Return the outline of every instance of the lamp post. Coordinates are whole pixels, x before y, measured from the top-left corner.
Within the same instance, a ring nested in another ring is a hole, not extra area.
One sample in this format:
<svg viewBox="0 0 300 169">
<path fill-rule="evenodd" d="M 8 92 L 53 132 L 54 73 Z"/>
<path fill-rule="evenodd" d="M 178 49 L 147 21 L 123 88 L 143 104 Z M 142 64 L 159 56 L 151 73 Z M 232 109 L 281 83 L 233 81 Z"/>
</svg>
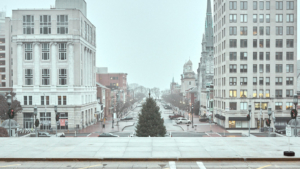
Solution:
<svg viewBox="0 0 300 169">
<path fill-rule="evenodd" d="M 270 116 L 272 115 L 272 108 L 270 107 L 268 107 L 268 111 L 269 119 L 270 120 Z M 269 131 L 269 138 L 270 136 L 270 132 L 271 122 L 270 122 Z"/>
<path fill-rule="evenodd" d="M 192 104 L 192 111 L 191 109 L 192 113 L 192 128 L 194 128 L 193 121 L 193 115 L 194 113 L 193 108 L 194 108 Z"/>
<path fill-rule="evenodd" d="M 293 104 L 294 102 L 296 113 L 297 111 L 298 98 L 297 94 L 294 94 L 293 99 Z M 295 131 L 295 137 L 297 137 L 297 131 L 296 126 L 297 118 L 296 116 L 295 118 L 295 128 L 294 133 Z M 295 115 L 297 116 L 297 114 Z"/>
<path fill-rule="evenodd" d="M 9 93 L 7 96 L 7 102 L 10 110 L 12 102 L 11 97 L 11 96 Z M 11 137 L 11 118 L 9 118 L 9 137 Z"/>
<path fill-rule="evenodd" d="M 57 123 L 56 119 L 57 115 L 57 105 L 54 106 L 55 115 L 55 119 L 56 131 L 56 138 L 57 136 Z"/>
<path fill-rule="evenodd" d="M 37 110 L 37 106 L 35 105 L 34 110 L 35 120 L 36 122 Z M 35 132 L 37 138 L 37 127 L 35 125 Z"/>
<path fill-rule="evenodd" d="M 251 117 L 251 105 L 249 104 L 248 108 L 250 120 L 249 121 L 249 138 L 250 136 L 250 131 Z"/>
<path fill-rule="evenodd" d="M 259 123 L 260 121 L 259 127 L 260 125 L 259 130 L 260 132 L 261 130 L 261 123 L 262 109 L 262 104 L 261 100 L 262 102 L 261 98 L 261 94 L 260 96 L 260 117 L 259 115 L 260 118 Z"/>
</svg>

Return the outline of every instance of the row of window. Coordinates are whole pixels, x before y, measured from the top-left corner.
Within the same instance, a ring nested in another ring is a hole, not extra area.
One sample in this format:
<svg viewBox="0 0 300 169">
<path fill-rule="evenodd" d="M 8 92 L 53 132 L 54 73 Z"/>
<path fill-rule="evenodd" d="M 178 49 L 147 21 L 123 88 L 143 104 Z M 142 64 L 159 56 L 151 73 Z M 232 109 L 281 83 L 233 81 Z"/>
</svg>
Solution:
<svg viewBox="0 0 300 169">
<path fill-rule="evenodd" d="M 67 58 L 67 43 L 58 43 L 59 49 L 59 60 L 66 60 Z M 50 50 L 49 45 L 50 47 L 50 43 L 43 43 L 41 44 L 42 48 L 42 60 L 49 60 Z M 32 45 L 33 47 L 33 43 L 25 43 L 25 60 L 32 60 L 33 50 Z"/>
<path fill-rule="evenodd" d="M 267 27 L 262 26 L 258 27 L 257 26 L 253 26 L 253 35 L 258 35 L 259 32 L 259 35 L 271 35 L 271 30 L 270 26 L 265 26 Z M 248 27 L 246 26 L 241 26 L 240 28 L 240 32 L 239 34 L 243 36 L 248 35 Z M 286 29 L 286 35 L 294 35 L 294 27 L 292 26 L 287 26 Z M 235 26 L 231 26 L 233 27 L 229 27 L 229 35 L 237 35 L 237 27 Z M 283 35 L 283 26 L 276 26 L 275 29 L 276 29 L 275 34 L 278 35 Z M 225 27 L 223 31 L 222 29 L 222 37 L 226 36 L 225 35 Z"/>
<path fill-rule="evenodd" d="M 57 96 L 58 98 L 58 105 L 67 105 L 67 96 Z M 41 105 L 49 105 L 50 96 L 41 96 Z M 32 96 L 24 96 L 24 105 L 32 105 L 33 101 L 32 103 Z"/>
<path fill-rule="evenodd" d="M 265 93 L 263 89 L 260 89 L 258 94 L 257 92 L 257 89 L 254 89 L 252 93 L 253 94 L 253 98 L 258 98 L 256 97 L 263 98 L 270 98 L 270 89 L 265 90 Z M 232 98 L 236 98 L 237 96 L 237 90 L 229 90 L 229 97 Z M 248 97 L 247 92 L 248 91 L 243 89 L 241 90 L 240 91 L 240 98 L 246 98 Z M 275 90 L 275 97 L 278 98 L 282 98 L 282 90 Z M 293 97 L 293 91 L 292 89 L 288 89 L 287 91 L 286 89 L 286 97 Z M 224 90 L 223 97 L 227 97 L 225 95 L 225 91 Z"/>
<path fill-rule="evenodd" d="M 253 52 L 253 60 L 270 60 L 270 52 Z M 237 59 L 237 52 L 229 52 L 229 60 L 232 61 L 236 61 Z M 275 52 L 275 59 L 280 61 L 283 60 L 283 52 Z M 286 60 L 294 60 L 294 52 L 286 52 Z M 240 60 L 248 60 L 248 53 L 246 52 L 240 52 Z M 290 66 L 293 67 L 293 66 L 294 65 Z M 253 43 L 255 43 L 254 41 Z"/>
<path fill-rule="evenodd" d="M 33 69 L 25 69 L 25 85 L 33 85 Z M 42 69 L 42 85 L 50 85 L 50 69 Z M 67 85 L 67 69 L 59 69 L 59 85 Z"/>
<path fill-rule="evenodd" d="M 262 10 L 267 9 L 265 10 L 270 10 L 271 2 L 267 0 L 265 4 L 264 1 L 253 1 L 252 6 L 253 4 L 253 10 Z M 286 10 L 294 10 L 294 1 L 286 1 Z M 248 2 L 246 1 L 240 1 L 240 10 L 247 10 L 248 8 Z M 237 10 L 237 1 L 230 1 L 229 4 L 229 9 L 232 10 Z M 283 10 L 283 1 L 276 1 L 276 10 Z M 267 6 L 264 6 L 265 5 Z"/>
<path fill-rule="evenodd" d="M 264 23 L 264 20 L 266 20 L 266 23 L 270 23 L 270 14 L 266 14 L 266 19 L 264 19 L 264 14 L 259 14 L 259 21 L 260 23 Z M 247 23 L 248 21 L 248 14 L 240 14 L 240 23 Z M 286 23 L 293 23 L 294 21 L 294 14 L 286 14 Z M 237 23 L 237 14 L 230 14 L 229 17 L 229 23 Z M 275 22 L 278 23 L 283 23 L 283 14 L 276 14 L 275 17 Z M 253 23 L 257 23 L 257 14 L 253 14 Z M 222 26 L 223 25 L 225 24 L 225 19 L 221 22 L 223 22 Z"/>
<path fill-rule="evenodd" d="M 270 77 L 259 77 L 259 80 L 257 77 L 253 77 L 253 81 L 252 85 L 270 85 Z M 237 77 L 230 77 L 229 80 L 229 85 L 232 86 L 236 86 L 237 84 Z M 247 77 L 240 77 L 240 85 L 242 86 L 246 86 L 248 85 L 247 80 L 248 82 Z M 275 77 L 275 85 L 282 85 L 283 83 L 283 77 Z M 294 78 L 292 77 L 286 77 L 286 85 L 294 85 Z M 226 77 L 222 78 L 222 85 L 225 85 L 226 83 Z M 265 82 L 264 84 L 264 80 L 265 78 Z M 260 83 L 257 83 L 258 82 Z"/>
<path fill-rule="evenodd" d="M 261 110 L 259 109 L 266 110 L 267 110 L 268 106 L 268 102 L 254 102 L 254 109 L 257 110 Z M 275 102 L 275 110 L 283 110 L 283 102 Z M 248 103 L 246 102 L 240 102 L 240 110 L 248 110 Z M 229 105 L 230 110 L 237 110 L 237 102 L 230 102 Z M 290 110 L 293 109 L 293 103 L 291 102 L 286 102 L 286 110 Z"/>
<path fill-rule="evenodd" d="M 248 46 L 248 39 L 240 39 L 240 48 L 247 48 Z M 294 46 L 294 39 L 286 39 L 286 47 L 289 48 L 293 48 Z M 230 39 L 229 42 L 229 47 L 232 48 L 237 48 L 237 39 Z M 279 48 L 283 48 L 283 39 L 276 39 L 275 43 L 275 47 Z M 265 40 L 261 39 L 259 41 L 259 47 L 264 47 L 264 41 Z M 268 49 L 270 46 L 270 39 L 266 39 L 266 45 L 265 45 Z M 257 47 L 257 40 L 253 40 L 253 47 Z M 224 45 L 225 47 L 225 42 L 227 41 L 224 41 Z M 222 45 L 223 47 L 223 44 Z"/>
<path fill-rule="evenodd" d="M 271 64 L 265 64 L 267 65 L 261 64 L 253 64 L 253 73 L 257 73 L 258 69 L 258 65 L 259 67 L 259 73 L 263 73 L 264 72 L 264 68 L 265 66 L 265 71 L 266 73 L 270 73 L 271 66 L 269 65 Z M 286 64 L 286 72 L 284 73 L 293 73 L 294 71 L 294 65 L 292 64 Z M 237 64 L 230 64 L 229 67 L 229 72 L 232 73 L 237 73 Z M 278 73 L 283 73 L 283 64 L 276 64 L 275 67 L 275 72 Z M 248 65 L 246 64 L 240 64 L 240 73 L 247 73 Z M 226 69 L 225 66 L 225 65 L 222 66 L 225 68 L 221 68 L 225 70 L 223 70 L 223 74 L 224 74 Z"/>
</svg>

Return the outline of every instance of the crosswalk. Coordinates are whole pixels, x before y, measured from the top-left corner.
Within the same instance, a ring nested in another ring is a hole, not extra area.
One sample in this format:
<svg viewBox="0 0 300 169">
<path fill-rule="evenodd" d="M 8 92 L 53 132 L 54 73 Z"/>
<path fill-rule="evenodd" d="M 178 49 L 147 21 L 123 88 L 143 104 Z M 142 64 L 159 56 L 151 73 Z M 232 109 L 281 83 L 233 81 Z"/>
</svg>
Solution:
<svg viewBox="0 0 300 169">
<path fill-rule="evenodd" d="M 176 169 L 176 162 L 174 161 L 169 161 L 169 169 Z M 196 163 L 199 168 L 200 169 L 206 169 L 206 168 L 203 163 L 204 162 L 196 162 Z"/>
</svg>

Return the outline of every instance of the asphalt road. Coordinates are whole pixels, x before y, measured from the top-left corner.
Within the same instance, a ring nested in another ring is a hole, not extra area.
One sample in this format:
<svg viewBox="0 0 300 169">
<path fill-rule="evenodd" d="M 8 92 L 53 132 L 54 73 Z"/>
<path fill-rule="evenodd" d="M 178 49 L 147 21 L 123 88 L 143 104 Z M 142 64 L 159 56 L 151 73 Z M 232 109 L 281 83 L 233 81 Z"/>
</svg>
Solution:
<svg viewBox="0 0 300 169">
<path fill-rule="evenodd" d="M 150 161 L 141 162 L 127 161 L 105 162 L 106 161 L 98 162 L 75 162 L 71 161 L 63 162 L 58 161 L 52 162 L 47 161 L 43 162 L 38 161 L 38 162 L 33 161 L 31 162 L 0 162 L 0 168 L 6 168 L 11 169 L 9 168 L 28 169 L 54 168 L 67 169 L 85 169 L 89 168 L 96 169 L 103 169 L 101 168 L 110 169 L 170 169 L 275 169 L 273 168 L 280 169 L 299 169 L 300 162 L 272 162 L 268 161 L 260 162 L 262 161 L 252 162 L 214 162 L 210 161 L 210 162 L 193 161 L 185 162 L 165 161 L 149 162 Z"/>
</svg>

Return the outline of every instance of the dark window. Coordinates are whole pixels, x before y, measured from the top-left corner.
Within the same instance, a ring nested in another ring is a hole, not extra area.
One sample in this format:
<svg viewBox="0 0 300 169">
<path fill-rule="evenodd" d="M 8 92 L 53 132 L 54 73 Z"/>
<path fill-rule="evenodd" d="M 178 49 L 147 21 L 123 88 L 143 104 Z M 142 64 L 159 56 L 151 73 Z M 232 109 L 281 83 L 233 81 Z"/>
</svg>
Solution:
<svg viewBox="0 0 300 169">
<path fill-rule="evenodd" d="M 253 35 L 257 35 L 257 26 L 254 26 L 253 29 Z"/>
<path fill-rule="evenodd" d="M 253 60 L 257 60 L 257 52 L 253 52 Z"/>
<path fill-rule="evenodd" d="M 294 46 L 294 45 L 293 41 L 294 43 L 293 39 L 287 39 L 286 42 L 286 47 L 289 48 L 293 48 Z"/>
<path fill-rule="evenodd" d="M 286 85 L 293 85 L 293 77 L 286 77 Z"/>
<path fill-rule="evenodd" d="M 282 54 L 284 53 L 280 52 L 276 52 L 276 60 L 282 60 Z"/>
<path fill-rule="evenodd" d="M 240 47 L 242 48 L 246 48 L 247 46 L 247 39 L 240 39 Z"/>
<path fill-rule="evenodd" d="M 235 39 L 230 39 L 230 47 L 232 48 L 236 48 L 237 46 L 237 40 Z"/>
<path fill-rule="evenodd" d="M 257 48 L 257 39 L 253 39 L 253 48 Z"/>
<path fill-rule="evenodd" d="M 264 60 L 264 53 L 263 52 L 259 52 L 259 60 Z"/>
<path fill-rule="evenodd" d="M 264 47 L 264 41 L 265 40 L 261 39 L 259 41 L 259 47 L 262 48 Z"/>
<path fill-rule="evenodd" d="M 229 65 L 230 73 L 236 73 L 237 71 L 237 65 L 235 64 L 231 64 Z"/>
<path fill-rule="evenodd" d="M 275 90 L 275 94 L 276 98 L 282 98 L 282 90 Z"/>
<path fill-rule="evenodd" d="M 287 91 L 286 89 L 286 97 L 293 97 L 294 94 L 292 89 L 288 89 Z"/>
<path fill-rule="evenodd" d="M 281 39 L 276 39 L 276 47 L 282 48 L 283 46 L 283 40 Z"/>
<path fill-rule="evenodd" d="M 253 73 L 256 73 L 257 71 L 257 64 L 253 64 Z"/>
<path fill-rule="evenodd" d="M 230 102 L 230 110 L 237 110 L 237 103 L 235 102 Z"/>
<path fill-rule="evenodd" d="M 276 77 L 275 80 L 275 85 L 282 85 L 282 77 Z"/>
<path fill-rule="evenodd" d="M 266 85 L 270 85 L 270 77 L 266 77 Z"/>
<path fill-rule="evenodd" d="M 266 73 L 270 73 L 270 64 L 266 64 Z"/>
<path fill-rule="evenodd" d="M 270 48 L 270 39 L 266 39 L 266 48 Z"/>
<path fill-rule="evenodd" d="M 266 60 L 270 60 L 270 52 L 266 52 Z"/>
<path fill-rule="evenodd" d="M 253 85 L 257 85 L 257 77 L 253 77 Z"/>
<path fill-rule="evenodd" d="M 230 60 L 237 60 L 237 52 L 230 52 Z"/>
<path fill-rule="evenodd" d="M 287 52 L 286 55 L 286 60 L 295 60 L 293 59 L 294 57 L 293 58 L 294 54 L 293 52 Z"/>
<path fill-rule="evenodd" d="M 259 77 L 259 85 L 263 85 L 264 81 L 264 78 L 263 77 Z"/>
<path fill-rule="evenodd" d="M 240 52 L 240 60 L 247 60 L 247 52 Z"/>
<path fill-rule="evenodd" d="M 240 65 L 240 73 L 247 73 L 247 65 L 246 64 L 244 65 Z"/>
<path fill-rule="evenodd" d="M 276 64 L 276 73 L 282 73 L 283 72 L 282 69 L 282 64 Z"/>
</svg>

